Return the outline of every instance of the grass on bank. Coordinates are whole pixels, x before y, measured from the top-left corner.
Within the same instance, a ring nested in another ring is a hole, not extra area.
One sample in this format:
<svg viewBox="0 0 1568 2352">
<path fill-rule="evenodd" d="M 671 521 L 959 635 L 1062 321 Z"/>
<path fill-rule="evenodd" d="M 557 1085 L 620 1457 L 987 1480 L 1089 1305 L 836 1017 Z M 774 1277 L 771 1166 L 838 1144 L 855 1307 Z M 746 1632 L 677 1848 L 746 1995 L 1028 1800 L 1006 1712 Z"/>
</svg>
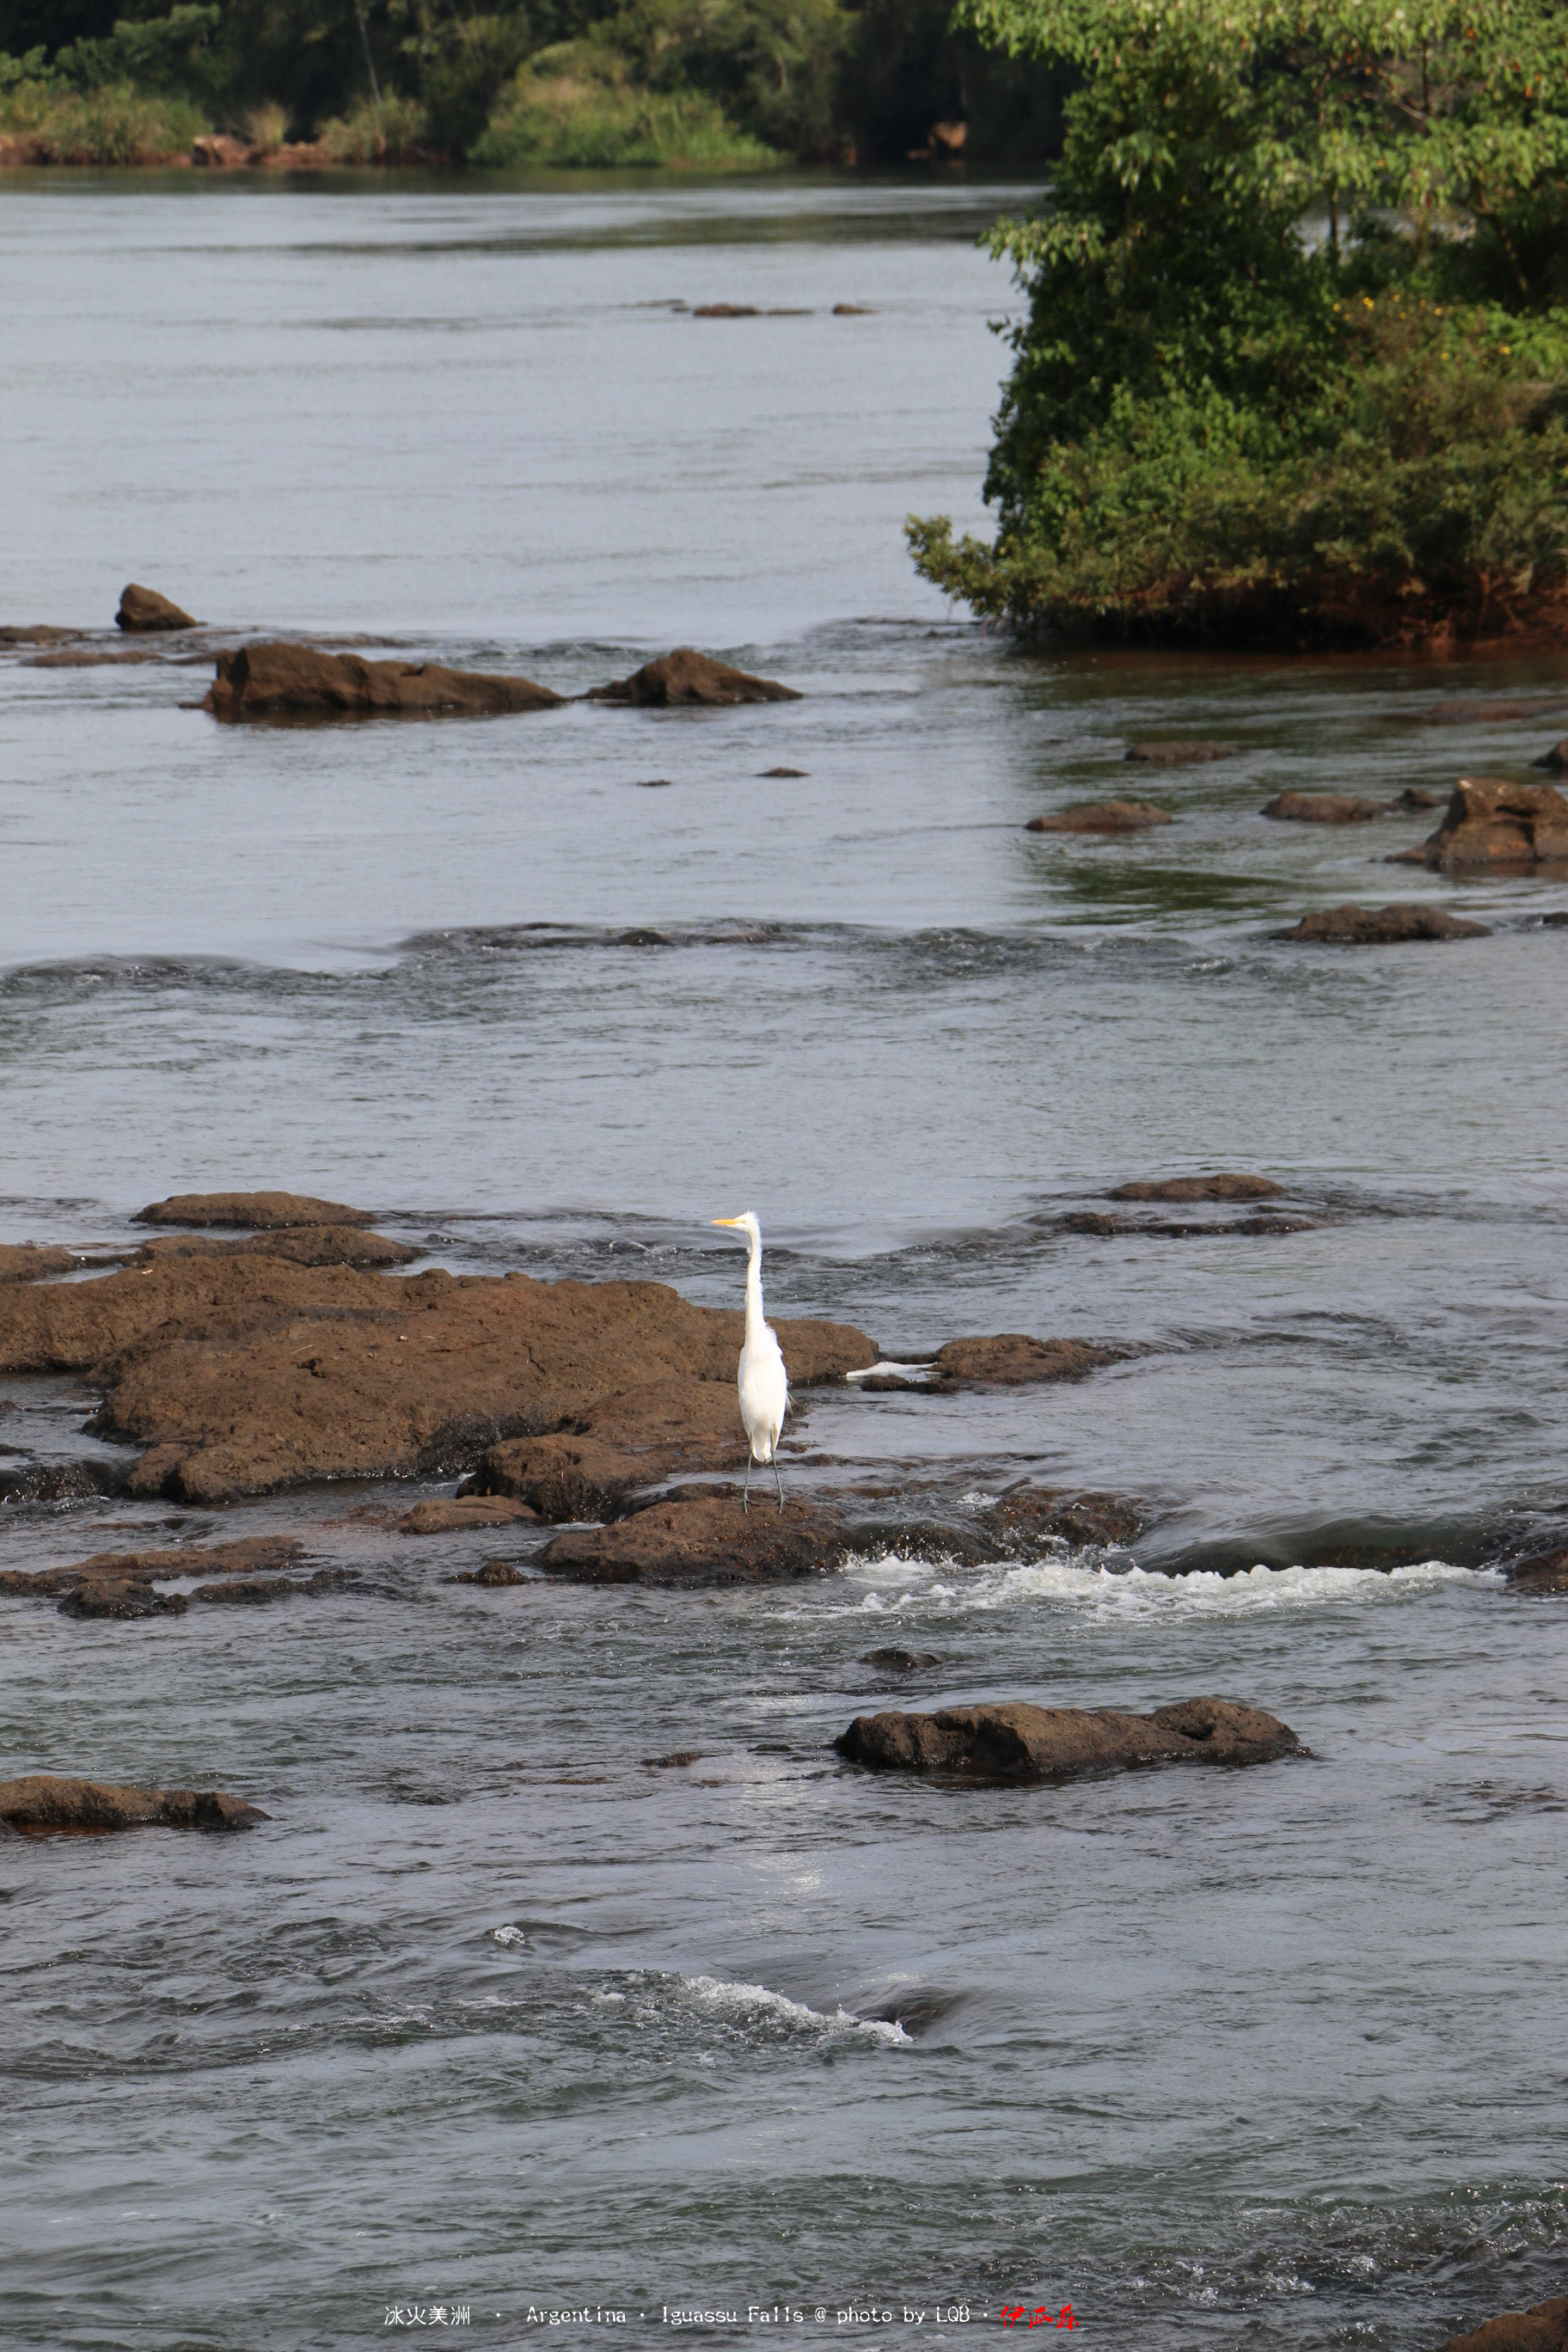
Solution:
<svg viewBox="0 0 1568 2352">
<path fill-rule="evenodd" d="M 521 68 L 493 110 L 487 128 L 469 151 L 470 163 L 487 168 L 610 168 L 637 166 L 695 169 L 761 169 L 782 161 L 775 151 L 732 123 L 714 99 L 697 90 L 657 92 L 632 80 L 625 59 L 613 47 L 583 38 L 543 50 Z"/>
<path fill-rule="evenodd" d="M 142 91 L 125 82 L 85 91 L 59 90 L 35 80 L 20 79 L 0 88 L 0 136 L 26 142 L 32 160 L 40 164 L 125 166 L 152 164 L 189 155 L 193 141 L 210 127 L 201 109 L 184 98 Z"/>
</svg>

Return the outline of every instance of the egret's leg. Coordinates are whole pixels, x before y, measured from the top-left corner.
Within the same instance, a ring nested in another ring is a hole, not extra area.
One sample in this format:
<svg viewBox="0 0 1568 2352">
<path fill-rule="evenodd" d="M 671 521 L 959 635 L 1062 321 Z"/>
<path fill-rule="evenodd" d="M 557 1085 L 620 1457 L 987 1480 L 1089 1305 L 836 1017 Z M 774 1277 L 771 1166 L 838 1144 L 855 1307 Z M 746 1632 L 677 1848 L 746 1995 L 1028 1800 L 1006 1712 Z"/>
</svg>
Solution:
<svg viewBox="0 0 1568 2352">
<path fill-rule="evenodd" d="M 748 1451 L 745 1479 L 743 1489 L 743 1510 L 749 1511 L 749 1481 L 752 1457 L 749 1446 Z"/>
<path fill-rule="evenodd" d="M 775 1486 L 778 1496 L 778 1507 L 782 1514 L 783 1507 L 782 1486 L 780 1480 L 775 1443 L 772 1456 L 773 1464 L 775 1474 Z"/>
</svg>

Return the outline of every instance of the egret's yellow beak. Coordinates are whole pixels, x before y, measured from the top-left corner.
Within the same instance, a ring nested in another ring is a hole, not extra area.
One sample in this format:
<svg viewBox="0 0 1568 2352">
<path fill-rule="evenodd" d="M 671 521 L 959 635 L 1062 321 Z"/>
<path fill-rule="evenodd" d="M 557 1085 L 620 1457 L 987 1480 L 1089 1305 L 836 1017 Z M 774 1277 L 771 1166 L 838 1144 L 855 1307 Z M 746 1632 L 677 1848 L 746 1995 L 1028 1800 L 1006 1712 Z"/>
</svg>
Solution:
<svg viewBox="0 0 1568 2352">
<path fill-rule="evenodd" d="M 710 1222 L 712 1225 L 725 1227 L 738 1227 L 742 1223 L 743 1219 L 736 1217 L 716 1219 Z"/>
</svg>

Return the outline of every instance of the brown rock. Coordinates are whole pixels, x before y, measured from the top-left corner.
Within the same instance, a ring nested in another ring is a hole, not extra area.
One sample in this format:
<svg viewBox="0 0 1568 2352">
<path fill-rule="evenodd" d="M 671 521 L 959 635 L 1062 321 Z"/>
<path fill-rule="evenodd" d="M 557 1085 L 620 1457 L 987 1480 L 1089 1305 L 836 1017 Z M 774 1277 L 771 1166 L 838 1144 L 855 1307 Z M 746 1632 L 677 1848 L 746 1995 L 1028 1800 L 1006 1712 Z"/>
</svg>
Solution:
<svg viewBox="0 0 1568 2352">
<path fill-rule="evenodd" d="M 1118 1545 L 1132 1542 L 1145 1523 L 1142 1507 L 1127 1498 L 1106 1493 L 1073 1494 L 1060 1490 L 1026 1487 L 1014 1489 L 983 1513 L 986 1531 L 1007 1549 L 1029 1549 L 1056 1537 L 1076 1547 Z"/>
<path fill-rule="evenodd" d="M 695 307 L 689 315 L 702 319 L 726 319 L 752 318 L 761 315 L 759 309 L 753 306 L 721 302 Z"/>
<path fill-rule="evenodd" d="M 184 1614 L 188 1605 L 186 1595 L 157 1593 L 150 1584 L 101 1577 L 83 1581 L 60 1600 L 59 1613 L 77 1620 L 126 1620 Z"/>
<path fill-rule="evenodd" d="M 1449 2338 L 1441 2352 L 1568 2352 L 1568 2295 L 1541 2303 L 1527 2312 L 1511 2312 L 1501 2314 L 1469 2332 Z"/>
<path fill-rule="evenodd" d="M 937 1379 L 956 1386 L 974 1388 L 1013 1387 L 1080 1379 L 1123 1358 L 1125 1350 L 1068 1338 L 1042 1341 L 1024 1334 L 1005 1334 L 988 1338 L 964 1338 L 946 1343 L 934 1360 Z"/>
<path fill-rule="evenodd" d="M 132 1221 L 142 1224 L 240 1231 L 271 1231 L 293 1227 L 362 1226 L 372 1223 L 372 1213 L 318 1199 L 280 1192 L 232 1192 L 174 1195 L 142 1209 Z"/>
<path fill-rule="evenodd" d="M 0 1244 L 0 1283 L 31 1282 L 69 1271 L 79 1263 L 78 1255 L 67 1247 L 18 1244 Z"/>
<path fill-rule="evenodd" d="M 504 1439 L 590 1438 L 622 1454 L 625 1475 L 646 1485 L 679 1468 L 721 1466 L 744 1459 L 734 1381 L 744 1325 L 742 1314 L 697 1308 L 660 1284 L 544 1284 L 521 1276 L 455 1277 L 439 1269 L 401 1277 L 341 1265 L 298 1265 L 269 1253 L 241 1251 L 159 1257 L 79 1284 L 0 1284 L 0 1370 L 75 1370 L 103 1393 L 99 1432 L 148 1449 L 129 1475 L 130 1492 L 209 1503 L 323 1477 L 442 1476 L 470 1468 Z M 784 1320 L 777 1326 L 800 1417 L 809 1388 L 876 1360 L 874 1343 L 844 1325 Z M 534 1494 L 497 1474 L 483 1483 L 541 1508 Z"/>
<path fill-rule="evenodd" d="M 1523 1593 L 1541 1596 L 1568 1593 L 1568 1545 L 1552 1552 L 1535 1556 L 1510 1564 L 1504 1571 L 1510 1589 Z"/>
<path fill-rule="evenodd" d="M 628 703 L 641 707 L 670 707 L 681 705 L 731 706 L 802 698 L 797 691 L 777 682 L 749 674 L 689 648 L 683 647 L 645 665 L 628 677 L 592 690 L 586 698 L 593 701 Z"/>
<path fill-rule="evenodd" d="M 236 1237 L 212 1233 L 177 1233 L 161 1235 L 142 1246 L 136 1255 L 138 1264 L 171 1256 L 190 1258 L 230 1255 L 239 1253 L 260 1254 L 306 1266 L 343 1265 L 359 1267 L 394 1267 L 412 1263 L 426 1254 L 409 1245 L 356 1225 L 332 1224 L 321 1226 L 292 1226 Z"/>
<path fill-rule="evenodd" d="M 1028 821 L 1026 829 L 1035 833 L 1108 836 L 1120 835 L 1173 824 L 1172 814 L 1151 803 L 1119 800 L 1077 804 L 1059 812 L 1039 815 Z"/>
<path fill-rule="evenodd" d="M 188 1596 L 190 1602 L 226 1605 L 263 1605 L 278 1600 L 300 1596 L 315 1597 L 356 1585 L 358 1580 L 347 1569 L 323 1569 L 304 1579 L 283 1576 L 259 1577 L 237 1577 L 222 1582 L 195 1586 Z"/>
<path fill-rule="evenodd" d="M 1517 784 L 1500 778 L 1461 779 L 1455 789 L 1439 828 L 1418 849 L 1398 853 L 1387 862 L 1411 863 L 1450 872 L 1470 872 L 1568 864 L 1568 802 L 1554 786 Z"/>
<path fill-rule="evenodd" d="M 218 170 L 242 168 L 249 164 L 252 159 L 252 149 L 248 143 L 226 134 L 199 134 L 193 142 L 190 160 L 194 167 Z"/>
<path fill-rule="evenodd" d="M 901 1676 L 914 1672 L 927 1670 L 942 1663 L 938 1654 L 914 1652 L 899 1645 L 887 1645 L 863 1654 L 861 1662 L 886 1675 Z"/>
<path fill-rule="evenodd" d="M 84 1561 L 37 1571 L 10 1570 L 0 1573 L 0 1592 L 58 1601 L 61 1612 L 75 1619 L 130 1619 L 184 1613 L 188 1598 L 181 1594 L 161 1594 L 153 1589 L 158 1582 L 193 1576 L 256 1577 L 258 1572 L 291 1567 L 302 1549 L 297 1538 L 262 1536 L 214 1546 L 190 1546 L 98 1553 Z"/>
<path fill-rule="evenodd" d="M 284 716 L 488 714 L 532 710 L 559 706 L 563 698 L 524 677 L 458 671 L 440 665 L 368 660 L 356 654 L 332 654 L 298 644 L 268 640 L 216 656 L 216 677 L 202 707 L 225 719 Z"/>
<path fill-rule="evenodd" d="M 1404 715 L 1414 724 L 1452 726 L 1467 723 L 1489 724 L 1521 721 L 1544 721 L 1568 712 L 1568 703 L 1561 696 L 1539 695 L 1521 698 L 1483 699 L 1455 698 L 1444 700 Z"/>
<path fill-rule="evenodd" d="M 429 1498 L 416 1505 L 396 1523 L 400 1533 L 426 1537 L 521 1523 L 537 1523 L 539 1514 L 525 1504 L 503 1495 L 476 1495 L 461 1497 Z M 466 1580 L 505 1580 L 481 1575 Z"/>
<path fill-rule="evenodd" d="M 1408 811 L 1419 811 L 1446 805 L 1447 795 L 1423 788 L 1411 786 L 1405 788 L 1398 796 L 1396 806 Z"/>
<path fill-rule="evenodd" d="M 1148 1716 L 993 1702 L 923 1715 L 892 1712 L 857 1717 L 834 1744 L 843 1757 L 873 1770 L 902 1770 L 986 1781 L 1057 1781 L 1173 1762 L 1241 1765 L 1275 1759 L 1298 1751 L 1298 1738 L 1285 1724 L 1257 1708 L 1215 1698 L 1196 1698 L 1162 1708 Z"/>
<path fill-rule="evenodd" d="M 606 1527 L 566 1530 L 546 1546 L 539 1563 L 546 1574 L 584 1582 L 708 1585 L 784 1580 L 824 1573 L 835 1565 L 847 1546 L 837 1519 L 791 1498 L 783 1510 L 763 1495 L 750 1510 L 743 1509 L 740 1491 L 682 1493 Z"/>
<path fill-rule="evenodd" d="M 1370 822 L 1386 815 L 1387 810 L 1383 803 L 1343 793 L 1309 793 L 1288 790 L 1275 796 L 1260 812 L 1265 817 L 1281 821 L 1342 825 Z"/>
<path fill-rule="evenodd" d="M 519 1569 L 508 1562 L 492 1559 L 475 1570 L 459 1572 L 448 1581 L 489 1589 L 512 1587 L 531 1581 Z"/>
<path fill-rule="evenodd" d="M 0 1782 L 0 1819 L 23 1834 L 97 1833 L 149 1826 L 207 1830 L 233 1830 L 249 1827 L 270 1817 L 237 1797 L 215 1791 L 133 1788 L 46 1775 L 32 1775 Z"/>
<path fill-rule="evenodd" d="M 82 632 L 49 625 L 7 625 L 0 627 L 0 649 L 19 646 L 27 646 L 57 644 L 79 635 Z"/>
<path fill-rule="evenodd" d="M 1114 1188 L 1107 1197 L 1121 1202 L 1179 1202 L 1252 1201 L 1279 1196 L 1284 1189 L 1279 1183 L 1260 1175 L 1230 1171 L 1217 1171 L 1214 1173 L 1159 1180 L 1137 1180 Z"/>
<path fill-rule="evenodd" d="M 1454 917 L 1439 908 L 1403 902 L 1375 909 L 1349 905 L 1311 912 L 1293 928 L 1269 934 L 1275 940 L 1335 944 L 1360 944 L 1464 939 L 1489 936 L 1489 927 Z"/>
<path fill-rule="evenodd" d="M 1568 770 L 1568 738 L 1564 738 L 1552 746 L 1531 764 L 1536 767 L 1559 772 Z"/>
<path fill-rule="evenodd" d="M 133 633 L 164 632 L 195 628 L 200 625 L 192 616 L 159 593 L 135 583 L 128 583 L 122 591 L 115 624 L 123 631 Z"/>
<path fill-rule="evenodd" d="M 1128 762 L 1163 766 L 1206 763 L 1237 756 L 1237 747 L 1229 743 L 1198 740 L 1155 740 L 1131 744 L 1123 756 Z"/>
</svg>

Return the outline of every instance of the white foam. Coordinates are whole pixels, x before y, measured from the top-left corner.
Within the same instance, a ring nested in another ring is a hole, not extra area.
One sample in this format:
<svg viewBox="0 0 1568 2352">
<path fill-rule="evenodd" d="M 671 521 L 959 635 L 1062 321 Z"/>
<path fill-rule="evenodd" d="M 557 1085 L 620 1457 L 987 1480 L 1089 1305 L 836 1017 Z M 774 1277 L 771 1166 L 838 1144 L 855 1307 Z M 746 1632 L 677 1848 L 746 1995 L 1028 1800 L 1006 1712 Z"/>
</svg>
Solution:
<svg viewBox="0 0 1568 2352">
<path fill-rule="evenodd" d="M 528 1940 L 525 1932 L 515 1925 L 507 1924 L 492 1931 L 493 1940 L 504 1947 L 526 1947 Z"/>
<path fill-rule="evenodd" d="M 1036 1598 L 1088 1605 L 1098 1614 L 1135 1616 L 1165 1613 L 1238 1615 L 1285 1609 L 1300 1610 L 1332 1604 L 1360 1604 L 1430 1591 L 1443 1584 L 1462 1581 L 1496 1583 L 1500 1580 L 1437 1559 L 1388 1571 L 1338 1565 L 1271 1569 L 1263 1564 L 1226 1576 L 1209 1570 L 1173 1576 L 1132 1567 L 1116 1571 L 1079 1559 L 1055 1558 L 1016 1566 L 986 1581 L 969 1595 L 973 1605 L 989 1609 Z"/>
<path fill-rule="evenodd" d="M 858 2035 L 887 2046 L 910 2043 L 911 2038 L 896 2020 L 863 2019 L 839 2006 L 832 2013 L 819 2012 L 761 1984 L 726 1980 L 708 1976 L 680 1979 L 684 1992 L 706 2010 L 745 2024 L 761 2018 L 802 2032 Z"/>
</svg>

